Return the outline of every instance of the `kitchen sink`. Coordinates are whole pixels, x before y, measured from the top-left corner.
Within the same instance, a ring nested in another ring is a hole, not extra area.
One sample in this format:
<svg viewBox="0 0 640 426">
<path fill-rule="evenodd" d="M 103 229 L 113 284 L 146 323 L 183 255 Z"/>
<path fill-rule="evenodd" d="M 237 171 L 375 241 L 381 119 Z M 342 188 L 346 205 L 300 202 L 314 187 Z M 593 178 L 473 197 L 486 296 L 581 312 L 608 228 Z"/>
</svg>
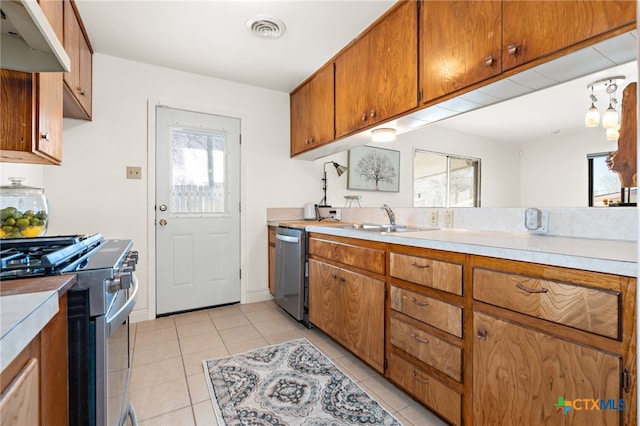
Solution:
<svg viewBox="0 0 640 426">
<path fill-rule="evenodd" d="M 410 227 L 401 225 L 381 224 L 352 224 L 341 227 L 345 229 L 363 231 L 370 232 L 389 233 L 412 232 L 423 231 L 436 230 L 439 228 L 428 228 Z"/>
</svg>

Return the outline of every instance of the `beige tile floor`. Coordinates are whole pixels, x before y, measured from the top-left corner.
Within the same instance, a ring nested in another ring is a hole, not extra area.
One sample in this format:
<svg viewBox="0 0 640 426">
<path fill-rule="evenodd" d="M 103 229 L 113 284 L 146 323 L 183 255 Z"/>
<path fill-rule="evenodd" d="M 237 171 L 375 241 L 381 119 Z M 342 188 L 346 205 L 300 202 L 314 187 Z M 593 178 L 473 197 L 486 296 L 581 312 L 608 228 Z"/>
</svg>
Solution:
<svg viewBox="0 0 640 426">
<path fill-rule="evenodd" d="M 229 306 L 165 317 L 158 319 L 132 324 L 133 360 L 131 383 L 131 398 L 140 426 L 157 425 L 178 426 L 201 425 L 217 425 L 205 380 L 202 361 L 244 352 L 263 346 L 276 344 L 290 340 L 305 337 L 327 355 L 340 368 L 405 425 L 443 425 L 444 423 L 328 337 L 316 329 L 308 329 L 297 322 L 273 302 L 261 302 L 250 304 Z"/>
</svg>

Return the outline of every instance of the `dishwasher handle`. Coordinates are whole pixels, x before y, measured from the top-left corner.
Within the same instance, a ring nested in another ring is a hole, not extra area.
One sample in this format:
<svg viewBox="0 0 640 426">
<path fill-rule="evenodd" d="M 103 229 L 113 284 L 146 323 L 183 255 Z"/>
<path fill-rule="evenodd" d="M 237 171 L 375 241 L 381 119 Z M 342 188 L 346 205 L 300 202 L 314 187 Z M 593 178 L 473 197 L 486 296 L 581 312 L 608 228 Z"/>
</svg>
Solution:
<svg viewBox="0 0 640 426">
<path fill-rule="evenodd" d="M 276 234 L 276 239 L 287 242 L 294 243 L 296 244 L 300 242 L 300 238 L 296 237 L 283 235 L 279 234 Z"/>
</svg>

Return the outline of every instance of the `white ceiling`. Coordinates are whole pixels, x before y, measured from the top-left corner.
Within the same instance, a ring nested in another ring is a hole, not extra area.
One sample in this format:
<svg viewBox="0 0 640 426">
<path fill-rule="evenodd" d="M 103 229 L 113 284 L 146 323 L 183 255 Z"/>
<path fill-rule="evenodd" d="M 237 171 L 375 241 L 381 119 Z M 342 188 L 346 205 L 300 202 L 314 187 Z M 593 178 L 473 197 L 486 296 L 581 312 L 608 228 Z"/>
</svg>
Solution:
<svg viewBox="0 0 640 426">
<path fill-rule="evenodd" d="M 206 0 L 135 0 L 131 1 L 109 0 L 75 0 L 95 52 L 161 66 L 286 92 L 290 92 L 347 44 L 396 2 L 388 0 L 287 0 L 280 1 Z M 281 38 L 274 40 L 261 39 L 248 32 L 245 22 L 256 15 L 268 15 L 281 19 L 286 26 L 286 32 Z"/>
<path fill-rule="evenodd" d="M 75 0 L 95 52 L 289 93 L 394 4 L 394 0 L 283 0 L 279 1 L 207 0 L 131 0 Z M 622 59 L 605 55 L 609 65 L 593 65 L 603 59 L 578 55 L 578 63 L 558 65 L 554 68 L 575 68 L 573 76 L 587 75 L 570 82 L 559 84 L 435 123 L 477 135 L 505 141 L 519 142 L 544 136 L 553 131 L 567 134 L 584 131 L 584 114 L 589 105 L 586 84 L 599 78 L 620 74 L 628 76 L 622 86 L 638 79 L 636 62 L 621 66 L 629 61 L 628 56 Z M 246 20 L 257 15 L 268 15 L 281 19 L 286 24 L 286 34 L 277 40 L 260 39 L 249 32 L 245 26 Z M 625 49 L 636 53 L 636 33 L 625 42 Z M 593 73 L 581 69 L 604 69 L 615 65 L 614 69 Z M 495 89 L 502 95 L 508 91 L 504 84 Z M 597 105 L 602 111 L 607 105 Z"/>
</svg>

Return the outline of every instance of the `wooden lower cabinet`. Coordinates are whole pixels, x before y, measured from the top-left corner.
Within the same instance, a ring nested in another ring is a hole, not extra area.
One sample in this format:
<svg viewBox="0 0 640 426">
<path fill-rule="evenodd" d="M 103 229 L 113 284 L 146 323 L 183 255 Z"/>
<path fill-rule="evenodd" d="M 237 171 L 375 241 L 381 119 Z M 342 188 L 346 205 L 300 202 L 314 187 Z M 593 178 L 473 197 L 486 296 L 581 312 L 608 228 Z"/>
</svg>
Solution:
<svg viewBox="0 0 640 426">
<path fill-rule="evenodd" d="M 385 377 L 444 420 L 455 425 L 637 425 L 636 278 L 623 276 L 458 253 L 312 234 L 309 240 L 309 319 L 316 326 L 371 365 Z M 386 265 L 380 262 L 381 253 L 385 253 Z M 389 293 L 385 301 L 385 285 Z"/>
<path fill-rule="evenodd" d="M 268 228 L 268 285 L 269 291 L 272 296 L 275 296 L 275 262 L 276 242 L 275 244 L 276 236 L 276 228 L 270 225 Z"/>
<path fill-rule="evenodd" d="M 622 391 L 622 380 L 623 376 L 621 356 L 564 339 L 480 313 L 474 312 L 475 335 L 473 354 L 474 425 L 522 425 L 529 424 L 562 425 L 570 424 L 615 425 L 622 424 L 621 414 L 625 407 Z M 610 409 L 603 409 L 599 402 L 593 400 L 605 401 Z"/>
<path fill-rule="evenodd" d="M 59 297 L 59 311 L 40 332 L 15 358 L 2 372 L 0 376 L 0 385 L 2 414 L 0 414 L 1 426 L 14 425 L 21 426 L 25 425 L 67 426 L 69 421 L 68 410 L 68 338 L 67 293 Z M 9 414 L 5 411 L 7 405 L 13 406 L 12 399 L 16 392 L 21 395 L 26 391 L 33 396 L 33 391 L 28 391 L 28 387 L 19 391 L 15 387 L 27 386 L 21 384 L 23 379 L 31 382 L 35 381 L 36 394 L 28 400 L 19 401 L 18 413 Z M 28 411 L 29 419 L 33 419 L 34 413 L 36 422 L 23 417 L 23 411 Z M 35 366 L 31 365 L 36 361 Z"/>
<path fill-rule="evenodd" d="M 384 281 L 316 260 L 309 259 L 309 321 L 365 361 L 379 372 L 384 372 L 384 311 L 385 289 Z"/>
</svg>

